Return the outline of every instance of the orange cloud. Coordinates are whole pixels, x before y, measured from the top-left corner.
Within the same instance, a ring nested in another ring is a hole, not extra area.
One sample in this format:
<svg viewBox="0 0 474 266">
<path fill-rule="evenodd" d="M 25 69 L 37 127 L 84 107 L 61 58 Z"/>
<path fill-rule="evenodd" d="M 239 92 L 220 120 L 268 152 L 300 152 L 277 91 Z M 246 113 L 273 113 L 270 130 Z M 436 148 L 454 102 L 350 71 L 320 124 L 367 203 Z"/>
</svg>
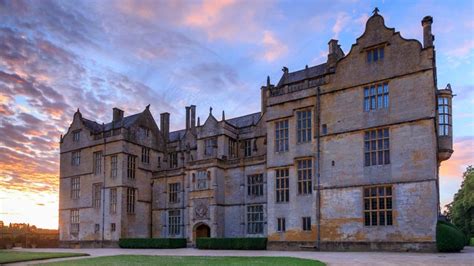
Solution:
<svg viewBox="0 0 474 266">
<path fill-rule="evenodd" d="M 468 165 L 474 165 L 474 137 L 471 136 L 467 137 L 463 137 L 455 139 L 454 145 L 454 153 L 450 159 L 441 163 L 440 171 L 440 175 L 442 178 L 455 179 L 461 179 L 463 173 Z"/>
</svg>

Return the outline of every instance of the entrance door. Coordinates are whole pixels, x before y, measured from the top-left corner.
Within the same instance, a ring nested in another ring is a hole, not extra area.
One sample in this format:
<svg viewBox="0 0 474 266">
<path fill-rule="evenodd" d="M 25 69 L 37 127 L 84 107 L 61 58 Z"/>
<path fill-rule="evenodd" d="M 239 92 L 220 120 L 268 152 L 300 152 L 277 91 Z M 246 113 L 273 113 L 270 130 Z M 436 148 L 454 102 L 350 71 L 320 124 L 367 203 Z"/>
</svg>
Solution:
<svg viewBox="0 0 474 266">
<path fill-rule="evenodd" d="M 197 227 L 195 232 L 196 234 L 196 238 L 203 237 L 210 237 L 210 228 L 206 224 L 202 224 Z"/>
</svg>

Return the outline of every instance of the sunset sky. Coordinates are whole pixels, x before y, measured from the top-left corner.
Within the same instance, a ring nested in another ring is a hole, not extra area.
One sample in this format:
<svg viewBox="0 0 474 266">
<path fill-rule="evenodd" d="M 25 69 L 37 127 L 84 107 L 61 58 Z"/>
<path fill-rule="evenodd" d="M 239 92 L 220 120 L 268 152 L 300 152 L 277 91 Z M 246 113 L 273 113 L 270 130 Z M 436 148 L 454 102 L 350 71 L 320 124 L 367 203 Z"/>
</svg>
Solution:
<svg viewBox="0 0 474 266">
<path fill-rule="evenodd" d="M 44 228 L 57 228 L 59 136 L 66 132 L 75 111 L 80 108 L 83 116 L 101 123 L 110 121 L 113 107 L 122 108 L 127 115 L 142 111 L 148 103 L 156 120 L 160 112 L 171 112 L 171 130 L 184 128 L 184 107 L 191 104 L 197 105 L 197 115 L 204 119 L 211 105 L 218 115 L 224 109 L 228 118 L 242 115 L 260 110 L 260 86 L 264 85 L 268 74 L 274 84 L 280 78 L 283 65 L 293 71 L 325 62 L 327 58 L 327 43 L 332 38 L 338 39 L 345 53 L 363 32 L 365 23 L 376 5 L 388 27 L 394 27 L 403 37 L 422 40 L 421 20 L 426 15 L 433 15 L 438 78 L 438 87 L 443 88 L 450 83 L 456 96 L 453 101 L 455 151 L 450 161 L 442 163 L 440 181 L 442 206 L 451 201 L 460 184 L 463 169 L 474 162 L 474 1 L 336 1 L 269 1 L 265 0 L 165 1 L 98 0 L 94 1 L 10 1 L 0 0 L 0 220 L 7 222 L 28 222 Z"/>
</svg>

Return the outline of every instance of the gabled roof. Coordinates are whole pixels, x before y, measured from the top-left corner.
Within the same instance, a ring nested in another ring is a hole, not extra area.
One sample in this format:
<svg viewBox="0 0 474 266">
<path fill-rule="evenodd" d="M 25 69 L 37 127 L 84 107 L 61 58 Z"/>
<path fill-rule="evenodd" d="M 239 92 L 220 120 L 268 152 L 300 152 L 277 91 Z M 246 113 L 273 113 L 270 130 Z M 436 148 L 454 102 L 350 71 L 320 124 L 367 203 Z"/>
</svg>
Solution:
<svg viewBox="0 0 474 266">
<path fill-rule="evenodd" d="M 302 81 L 306 79 L 313 78 L 325 74 L 327 70 L 327 65 L 328 64 L 325 63 L 318 65 L 300 70 L 293 72 L 289 72 L 286 76 L 284 73 L 278 84 L 278 86 L 283 86 L 288 84 L 297 82 Z"/>
<path fill-rule="evenodd" d="M 259 120 L 261 116 L 261 112 L 256 112 L 258 113 L 255 113 L 243 116 L 230 119 L 226 120 L 226 122 L 237 128 L 247 127 L 252 125 L 256 125 Z"/>
<path fill-rule="evenodd" d="M 108 131 L 113 129 L 117 129 L 123 127 L 128 128 L 134 124 L 140 116 L 143 113 L 139 113 L 132 115 L 122 118 L 120 121 L 116 122 L 110 122 L 104 125 L 102 125 L 94 121 L 85 118 L 81 118 L 85 126 L 93 133 L 98 133 L 102 131 Z"/>
<path fill-rule="evenodd" d="M 186 129 L 184 129 L 175 131 L 169 133 L 169 141 L 172 142 L 180 140 L 184 135 L 186 131 Z"/>
</svg>

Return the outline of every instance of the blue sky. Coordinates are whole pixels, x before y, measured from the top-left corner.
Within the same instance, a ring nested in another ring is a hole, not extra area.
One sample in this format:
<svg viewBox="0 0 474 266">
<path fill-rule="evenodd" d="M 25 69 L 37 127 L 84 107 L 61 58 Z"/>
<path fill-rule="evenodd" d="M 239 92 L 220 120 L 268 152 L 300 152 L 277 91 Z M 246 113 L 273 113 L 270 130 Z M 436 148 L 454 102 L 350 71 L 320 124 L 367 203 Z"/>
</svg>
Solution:
<svg viewBox="0 0 474 266">
<path fill-rule="evenodd" d="M 470 1 L 251 1 L 222 0 L 218 1 L 135 1 L 127 0 L 105 1 L 0 1 L 0 115 L 0 185 L 0 220 L 17 221 L 29 218 L 25 213 L 7 209 L 6 199 L 13 195 L 38 212 L 57 209 L 58 175 L 58 139 L 65 131 L 78 107 L 85 117 L 105 122 L 110 120 L 113 106 L 121 107 L 128 114 L 142 111 L 148 103 L 156 119 L 162 111 L 171 112 L 172 129 L 184 128 L 184 107 L 191 104 L 197 105 L 197 115 L 204 121 L 211 105 L 217 115 L 225 109 L 227 119 L 260 110 L 260 88 L 266 81 L 267 74 L 274 83 L 278 82 L 283 65 L 293 71 L 326 62 L 329 39 L 337 39 L 346 53 L 364 30 L 365 23 L 375 7 L 379 8 L 387 26 L 395 28 L 405 38 L 422 39 L 421 19 L 426 15 L 434 16 L 433 31 L 437 56 L 438 85 L 441 89 L 450 82 L 456 96 L 453 101 L 455 152 L 451 160 L 442 164 L 441 177 L 442 204 L 449 202 L 459 186 L 463 169 L 474 161 L 474 65 L 474 3 Z M 37 220 L 38 225 L 54 227 L 54 223 Z M 31 163 L 27 169 L 21 166 L 26 159 Z M 39 192 L 44 196 L 32 201 Z"/>
</svg>

